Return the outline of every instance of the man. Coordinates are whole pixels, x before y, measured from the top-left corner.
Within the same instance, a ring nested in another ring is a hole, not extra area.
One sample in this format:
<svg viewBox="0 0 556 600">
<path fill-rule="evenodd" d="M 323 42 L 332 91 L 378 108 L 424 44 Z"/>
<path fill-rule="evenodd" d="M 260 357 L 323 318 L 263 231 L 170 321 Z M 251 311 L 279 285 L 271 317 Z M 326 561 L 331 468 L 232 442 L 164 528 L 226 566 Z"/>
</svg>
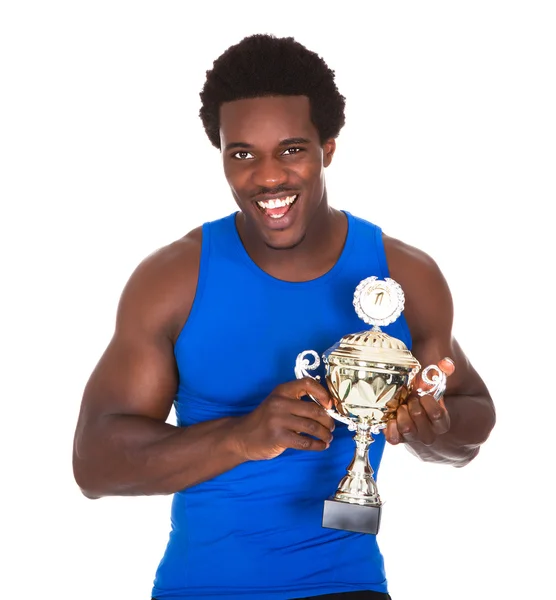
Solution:
<svg viewBox="0 0 556 600">
<path fill-rule="evenodd" d="M 76 480 L 86 496 L 174 494 L 170 540 L 154 580 L 153 598 L 270 599 L 319 597 L 375 600 L 389 597 L 382 558 L 374 536 L 321 527 L 323 501 L 333 493 L 353 454 L 353 434 L 305 396 L 310 394 L 326 407 L 333 405 L 326 389 L 312 379 L 293 380 L 295 357 L 308 347 L 322 352 L 345 335 L 365 328 L 350 304 L 356 285 L 368 276 L 393 277 L 407 296 L 404 314 L 384 330 L 405 342 L 422 365 L 437 363 L 450 376 L 444 399 L 412 395 L 372 446 L 369 459 L 376 472 L 386 442 L 405 445 L 424 460 L 463 466 L 472 461 L 495 423 L 493 403 L 483 382 L 451 334 L 453 312 L 449 288 L 434 261 L 424 253 L 382 233 L 378 226 L 328 206 L 324 172 L 333 159 L 336 139 L 344 123 L 344 99 L 336 87 L 334 75 L 321 58 L 292 39 L 257 34 L 230 48 L 213 64 L 201 94 L 201 117 L 210 142 L 221 151 L 224 171 L 239 212 L 202 226 L 145 259 L 131 276 L 121 296 L 114 336 L 87 384 L 75 435 L 74 466 Z M 179 426 L 165 423 L 174 402 Z"/>
</svg>

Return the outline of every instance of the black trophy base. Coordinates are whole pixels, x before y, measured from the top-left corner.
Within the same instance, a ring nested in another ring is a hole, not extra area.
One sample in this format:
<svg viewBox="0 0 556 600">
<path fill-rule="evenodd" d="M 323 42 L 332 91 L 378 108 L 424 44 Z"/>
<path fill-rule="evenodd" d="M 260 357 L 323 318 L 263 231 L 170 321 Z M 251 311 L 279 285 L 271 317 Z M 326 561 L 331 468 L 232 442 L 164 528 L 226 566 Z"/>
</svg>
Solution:
<svg viewBox="0 0 556 600">
<path fill-rule="evenodd" d="M 377 534 L 380 526 L 381 510 L 382 506 L 366 506 L 357 504 L 353 504 L 333 499 L 325 500 L 323 513 L 322 526 L 326 528 L 345 530 L 360 533 Z"/>
</svg>

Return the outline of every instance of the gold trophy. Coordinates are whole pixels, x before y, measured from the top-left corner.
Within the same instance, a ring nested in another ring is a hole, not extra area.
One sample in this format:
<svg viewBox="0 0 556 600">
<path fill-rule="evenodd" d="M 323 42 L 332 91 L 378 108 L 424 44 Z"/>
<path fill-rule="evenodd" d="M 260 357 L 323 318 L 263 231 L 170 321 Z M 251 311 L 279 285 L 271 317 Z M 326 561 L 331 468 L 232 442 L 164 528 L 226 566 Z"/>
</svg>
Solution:
<svg viewBox="0 0 556 600">
<path fill-rule="evenodd" d="M 324 501 L 322 527 L 374 534 L 379 530 L 382 505 L 368 457 L 369 446 L 388 420 L 395 417 L 398 406 L 404 403 L 413 388 L 414 380 L 421 366 L 402 341 L 381 331 L 380 327 L 394 322 L 402 314 L 405 298 L 401 286 L 389 277 L 382 281 L 373 276 L 362 281 L 356 288 L 353 302 L 357 315 L 367 324 L 372 325 L 372 329 L 347 335 L 323 353 L 322 357 L 326 370 L 326 382 L 335 407 L 326 411 L 335 419 L 348 425 L 349 429 L 356 432 L 354 438 L 356 445 L 354 457 L 334 496 Z M 419 395 L 431 394 L 438 400 L 446 388 L 446 375 L 435 365 L 429 365 L 420 375 L 427 389 L 416 389 Z M 299 354 L 296 361 L 295 372 L 297 378 L 312 377 L 308 372 L 319 367 L 321 358 L 314 350 L 308 350 Z"/>
</svg>

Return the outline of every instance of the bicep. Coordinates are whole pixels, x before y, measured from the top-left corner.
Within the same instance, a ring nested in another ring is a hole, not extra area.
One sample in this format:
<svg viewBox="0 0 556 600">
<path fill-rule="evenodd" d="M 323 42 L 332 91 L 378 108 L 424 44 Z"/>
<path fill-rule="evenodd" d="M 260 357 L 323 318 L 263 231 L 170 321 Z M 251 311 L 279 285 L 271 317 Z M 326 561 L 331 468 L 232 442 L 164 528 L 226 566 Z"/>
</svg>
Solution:
<svg viewBox="0 0 556 600">
<path fill-rule="evenodd" d="M 172 342 L 163 336 L 152 337 L 138 333 L 116 333 L 100 360 L 86 385 L 83 397 L 80 420 L 85 422 L 109 415 L 129 415 L 144 416 L 163 421 L 168 417 L 177 388 L 177 375 Z"/>
<path fill-rule="evenodd" d="M 453 300 L 447 283 L 442 273 L 434 261 L 430 260 L 421 271 L 420 285 L 411 288 L 414 295 L 411 301 L 412 311 L 410 328 L 415 331 L 413 346 L 413 353 L 423 368 L 433 364 L 444 358 L 450 358 L 455 366 L 455 371 L 447 380 L 446 395 L 476 395 L 484 392 L 484 384 L 458 342 L 453 335 Z"/>
<path fill-rule="evenodd" d="M 195 292 L 201 244 L 199 232 L 193 234 L 149 256 L 137 267 L 124 288 L 118 307 L 114 336 L 87 382 L 82 400 L 78 428 L 82 430 L 100 422 L 105 415 L 130 415 L 165 421 L 169 415 L 178 385 L 178 377 L 174 351 L 175 333 L 180 331 L 188 316 Z"/>
</svg>

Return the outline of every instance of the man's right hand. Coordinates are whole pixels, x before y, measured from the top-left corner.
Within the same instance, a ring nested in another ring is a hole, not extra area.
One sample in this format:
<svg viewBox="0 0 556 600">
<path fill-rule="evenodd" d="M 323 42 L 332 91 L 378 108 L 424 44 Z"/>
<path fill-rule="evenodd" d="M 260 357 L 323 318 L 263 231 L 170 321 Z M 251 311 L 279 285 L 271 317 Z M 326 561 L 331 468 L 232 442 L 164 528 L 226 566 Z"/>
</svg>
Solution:
<svg viewBox="0 0 556 600">
<path fill-rule="evenodd" d="M 280 455 L 287 449 L 322 451 L 328 448 L 332 439 L 332 432 L 335 426 L 334 421 L 324 410 L 332 407 L 332 400 L 323 386 L 313 379 L 308 377 L 280 385 L 252 412 L 237 419 L 231 432 L 234 446 L 243 460 L 247 461 L 272 459 Z M 307 395 L 311 395 L 321 404 L 300 400 Z"/>
</svg>

